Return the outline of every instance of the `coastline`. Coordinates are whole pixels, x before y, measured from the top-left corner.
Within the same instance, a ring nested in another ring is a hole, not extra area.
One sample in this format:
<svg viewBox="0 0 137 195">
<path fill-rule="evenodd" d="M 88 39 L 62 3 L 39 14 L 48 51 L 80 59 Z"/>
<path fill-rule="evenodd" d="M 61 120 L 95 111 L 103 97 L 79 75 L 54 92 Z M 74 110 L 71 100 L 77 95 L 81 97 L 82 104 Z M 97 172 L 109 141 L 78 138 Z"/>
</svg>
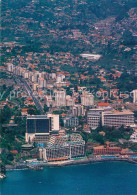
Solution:
<svg viewBox="0 0 137 195">
<path fill-rule="evenodd" d="M 60 161 L 44 163 L 40 163 L 32 167 L 61 167 L 65 166 L 80 165 L 95 163 L 108 162 L 126 162 L 134 164 L 137 164 L 137 157 L 136 159 L 130 158 L 110 158 L 112 159 L 108 158 L 102 159 L 85 158 L 85 159 L 72 160 L 64 161 Z M 27 165 L 21 165 L 17 166 L 9 166 L 11 167 L 6 166 L 6 171 L 19 170 L 24 170 L 29 169 L 31 168 Z M 37 168 L 36 170 L 38 170 Z"/>
<path fill-rule="evenodd" d="M 87 158 L 89 159 L 83 159 L 70 161 L 66 162 L 68 161 L 60 163 L 57 163 L 59 162 L 53 164 L 53 163 L 48 164 L 48 166 L 56 167 L 65 166 L 77 165 L 88 164 L 94 163 L 105 162 L 116 162 L 120 161 L 127 162 L 134 164 L 137 164 L 137 159 L 135 160 L 127 158 L 120 158 L 122 159 L 117 158 L 109 159 L 110 158 L 102 159 L 93 159 Z"/>
</svg>

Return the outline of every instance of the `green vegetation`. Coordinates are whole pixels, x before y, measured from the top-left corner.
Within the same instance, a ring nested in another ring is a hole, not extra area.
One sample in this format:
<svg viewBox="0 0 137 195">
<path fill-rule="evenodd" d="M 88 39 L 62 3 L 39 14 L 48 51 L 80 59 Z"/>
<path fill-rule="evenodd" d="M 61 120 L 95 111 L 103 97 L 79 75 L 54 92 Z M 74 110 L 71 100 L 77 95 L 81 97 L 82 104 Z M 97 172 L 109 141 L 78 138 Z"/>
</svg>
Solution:
<svg viewBox="0 0 137 195">
<path fill-rule="evenodd" d="M 81 134 L 83 138 L 86 142 L 91 141 L 89 142 L 99 143 L 103 145 L 106 141 L 115 142 L 119 142 L 119 139 L 124 139 L 129 140 L 130 136 L 133 132 L 133 129 L 131 128 L 124 128 L 122 125 L 121 127 L 117 129 L 113 127 L 112 127 L 102 126 L 104 127 L 99 127 L 95 130 L 92 130 L 91 134 L 90 134 L 83 132 Z M 104 136 L 100 133 L 103 132 L 104 134 Z"/>
<path fill-rule="evenodd" d="M 136 84 L 137 82 L 137 77 L 133 75 L 130 75 L 125 72 L 121 75 L 121 76 L 117 81 L 117 85 L 118 89 L 122 92 L 130 92 L 135 89 L 137 88 Z"/>
<path fill-rule="evenodd" d="M 49 111 L 49 109 L 45 103 L 44 107 L 44 111 L 45 113 Z"/>
<path fill-rule="evenodd" d="M 27 107 L 29 108 L 27 112 L 29 113 L 27 114 L 34 115 L 40 115 L 40 110 L 37 109 L 36 106 L 31 106 Z"/>
<path fill-rule="evenodd" d="M 2 162 L 4 165 L 7 164 L 12 164 L 13 161 L 16 156 L 16 155 L 14 156 L 11 152 L 11 150 L 17 150 L 19 153 L 21 150 L 21 146 L 24 142 L 24 138 L 23 138 L 25 131 L 25 118 L 22 117 L 20 112 L 18 110 L 12 109 L 8 106 L 7 105 L 2 109 L 0 111 L 0 136 L 1 134 L 0 141 L 0 148 L 2 148 L 2 152 L 1 157 Z M 15 121 L 17 125 L 18 126 L 11 127 L 9 123 L 10 120 L 13 115 L 13 113 L 15 117 Z M 5 124 L 9 124 L 9 126 L 4 126 Z"/>
</svg>

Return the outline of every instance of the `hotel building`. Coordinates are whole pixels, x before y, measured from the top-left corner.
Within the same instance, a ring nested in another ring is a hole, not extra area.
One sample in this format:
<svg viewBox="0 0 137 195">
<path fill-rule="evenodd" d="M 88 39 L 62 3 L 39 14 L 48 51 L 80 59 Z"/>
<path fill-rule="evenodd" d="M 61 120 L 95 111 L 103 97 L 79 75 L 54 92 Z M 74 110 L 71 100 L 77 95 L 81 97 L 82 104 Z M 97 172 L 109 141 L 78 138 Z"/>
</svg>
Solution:
<svg viewBox="0 0 137 195">
<path fill-rule="evenodd" d="M 26 132 L 25 136 L 27 144 L 29 142 L 34 142 L 38 143 L 45 142 L 49 139 L 49 135 L 53 134 L 58 134 L 59 130 L 59 115 L 55 115 L 49 114 L 48 116 L 44 115 L 27 116 L 26 125 Z"/>
<path fill-rule="evenodd" d="M 87 113 L 87 123 L 90 128 L 95 129 L 99 126 L 99 124 L 101 121 L 102 111 L 103 113 L 104 109 L 90 109 Z"/>
<path fill-rule="evenodd" d="M 88 126 L 92 128 L 92 129 L 96 129 L 99 125 L 100 122 L 102 125 L 103 126 L 110 126 L 119 127 L 123 125 L 125 126 L 129 126 L 134 125 L 134 113 L 129 110 L 125 110 L 120 112 L 118 111 L 104 111 L 104 109 L 90 109 L 87 113 L 87 122 Z"/>
<path fill-rule="evenodd" d="M 45 161 L 52 161 L 65 160 L 77 157 L 81 157 L 85 155 L 85 141 L 83 141 L 82 137 L 78 134 L 70 134 L 72 135 L 68 135 L 60 137 L 54 137 L 54 144 L 53 142 L 48 144 L 48 146 L 44 148 L 40 148 L 39 153 L 40 151 L 40 158 L 44 160 Z"/>
<path fill-rule="evenodd" d="M 108 112 L 103 112 L 102 115 L 102 125 L 105 126 L 112 126 L 119 127 L 123 125 L 126 126 L 130 126 L 134 124 L 134 113 L 129 110 L 126 110 L 121 112 L 117 111 L 111 112 L 112 111 Z"/>
</svg>

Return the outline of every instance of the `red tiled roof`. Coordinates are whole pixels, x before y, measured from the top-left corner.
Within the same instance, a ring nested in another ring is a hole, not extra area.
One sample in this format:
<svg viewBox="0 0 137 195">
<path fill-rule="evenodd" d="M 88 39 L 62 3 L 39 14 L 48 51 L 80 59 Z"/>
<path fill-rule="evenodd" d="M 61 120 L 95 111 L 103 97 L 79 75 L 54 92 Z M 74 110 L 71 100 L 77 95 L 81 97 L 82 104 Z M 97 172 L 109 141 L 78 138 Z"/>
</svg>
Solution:
<svg viewBox="0 0 137 195">
<path fill-rule="evenodd" d="M 97 103 L 98 106 L 109 106 L 111 104 L 107 103 L 101 102 L 103 103 Z"/>
<path fill-rule="evenodd" d="M 11 150 L 10 152 L 13 154 L 18 154 L 18 151 L 16 150 Z"/>
</svg>

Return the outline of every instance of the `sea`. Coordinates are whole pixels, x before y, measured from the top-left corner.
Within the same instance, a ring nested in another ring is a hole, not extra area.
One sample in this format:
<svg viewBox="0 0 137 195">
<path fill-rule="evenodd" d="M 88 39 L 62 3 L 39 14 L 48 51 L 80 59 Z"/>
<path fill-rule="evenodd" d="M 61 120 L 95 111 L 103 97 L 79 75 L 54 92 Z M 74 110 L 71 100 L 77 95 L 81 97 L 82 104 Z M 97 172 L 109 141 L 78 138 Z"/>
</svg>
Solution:
<svg viewBox="0 0 137 195">
<path fill-rule="evenodd" d="M 103 162 L 101 163 L 90 164 L 84 165 L 73 166 L 55 167 L 46 167 L 42 170 L 37 171 L 35 170 L 21 170 L 7 171 L 7 177 L 0 181 L 0 195 L 74 195 L 118 195 L 137 195 L 137 165 L 124 162 Z"/>
</svg>

